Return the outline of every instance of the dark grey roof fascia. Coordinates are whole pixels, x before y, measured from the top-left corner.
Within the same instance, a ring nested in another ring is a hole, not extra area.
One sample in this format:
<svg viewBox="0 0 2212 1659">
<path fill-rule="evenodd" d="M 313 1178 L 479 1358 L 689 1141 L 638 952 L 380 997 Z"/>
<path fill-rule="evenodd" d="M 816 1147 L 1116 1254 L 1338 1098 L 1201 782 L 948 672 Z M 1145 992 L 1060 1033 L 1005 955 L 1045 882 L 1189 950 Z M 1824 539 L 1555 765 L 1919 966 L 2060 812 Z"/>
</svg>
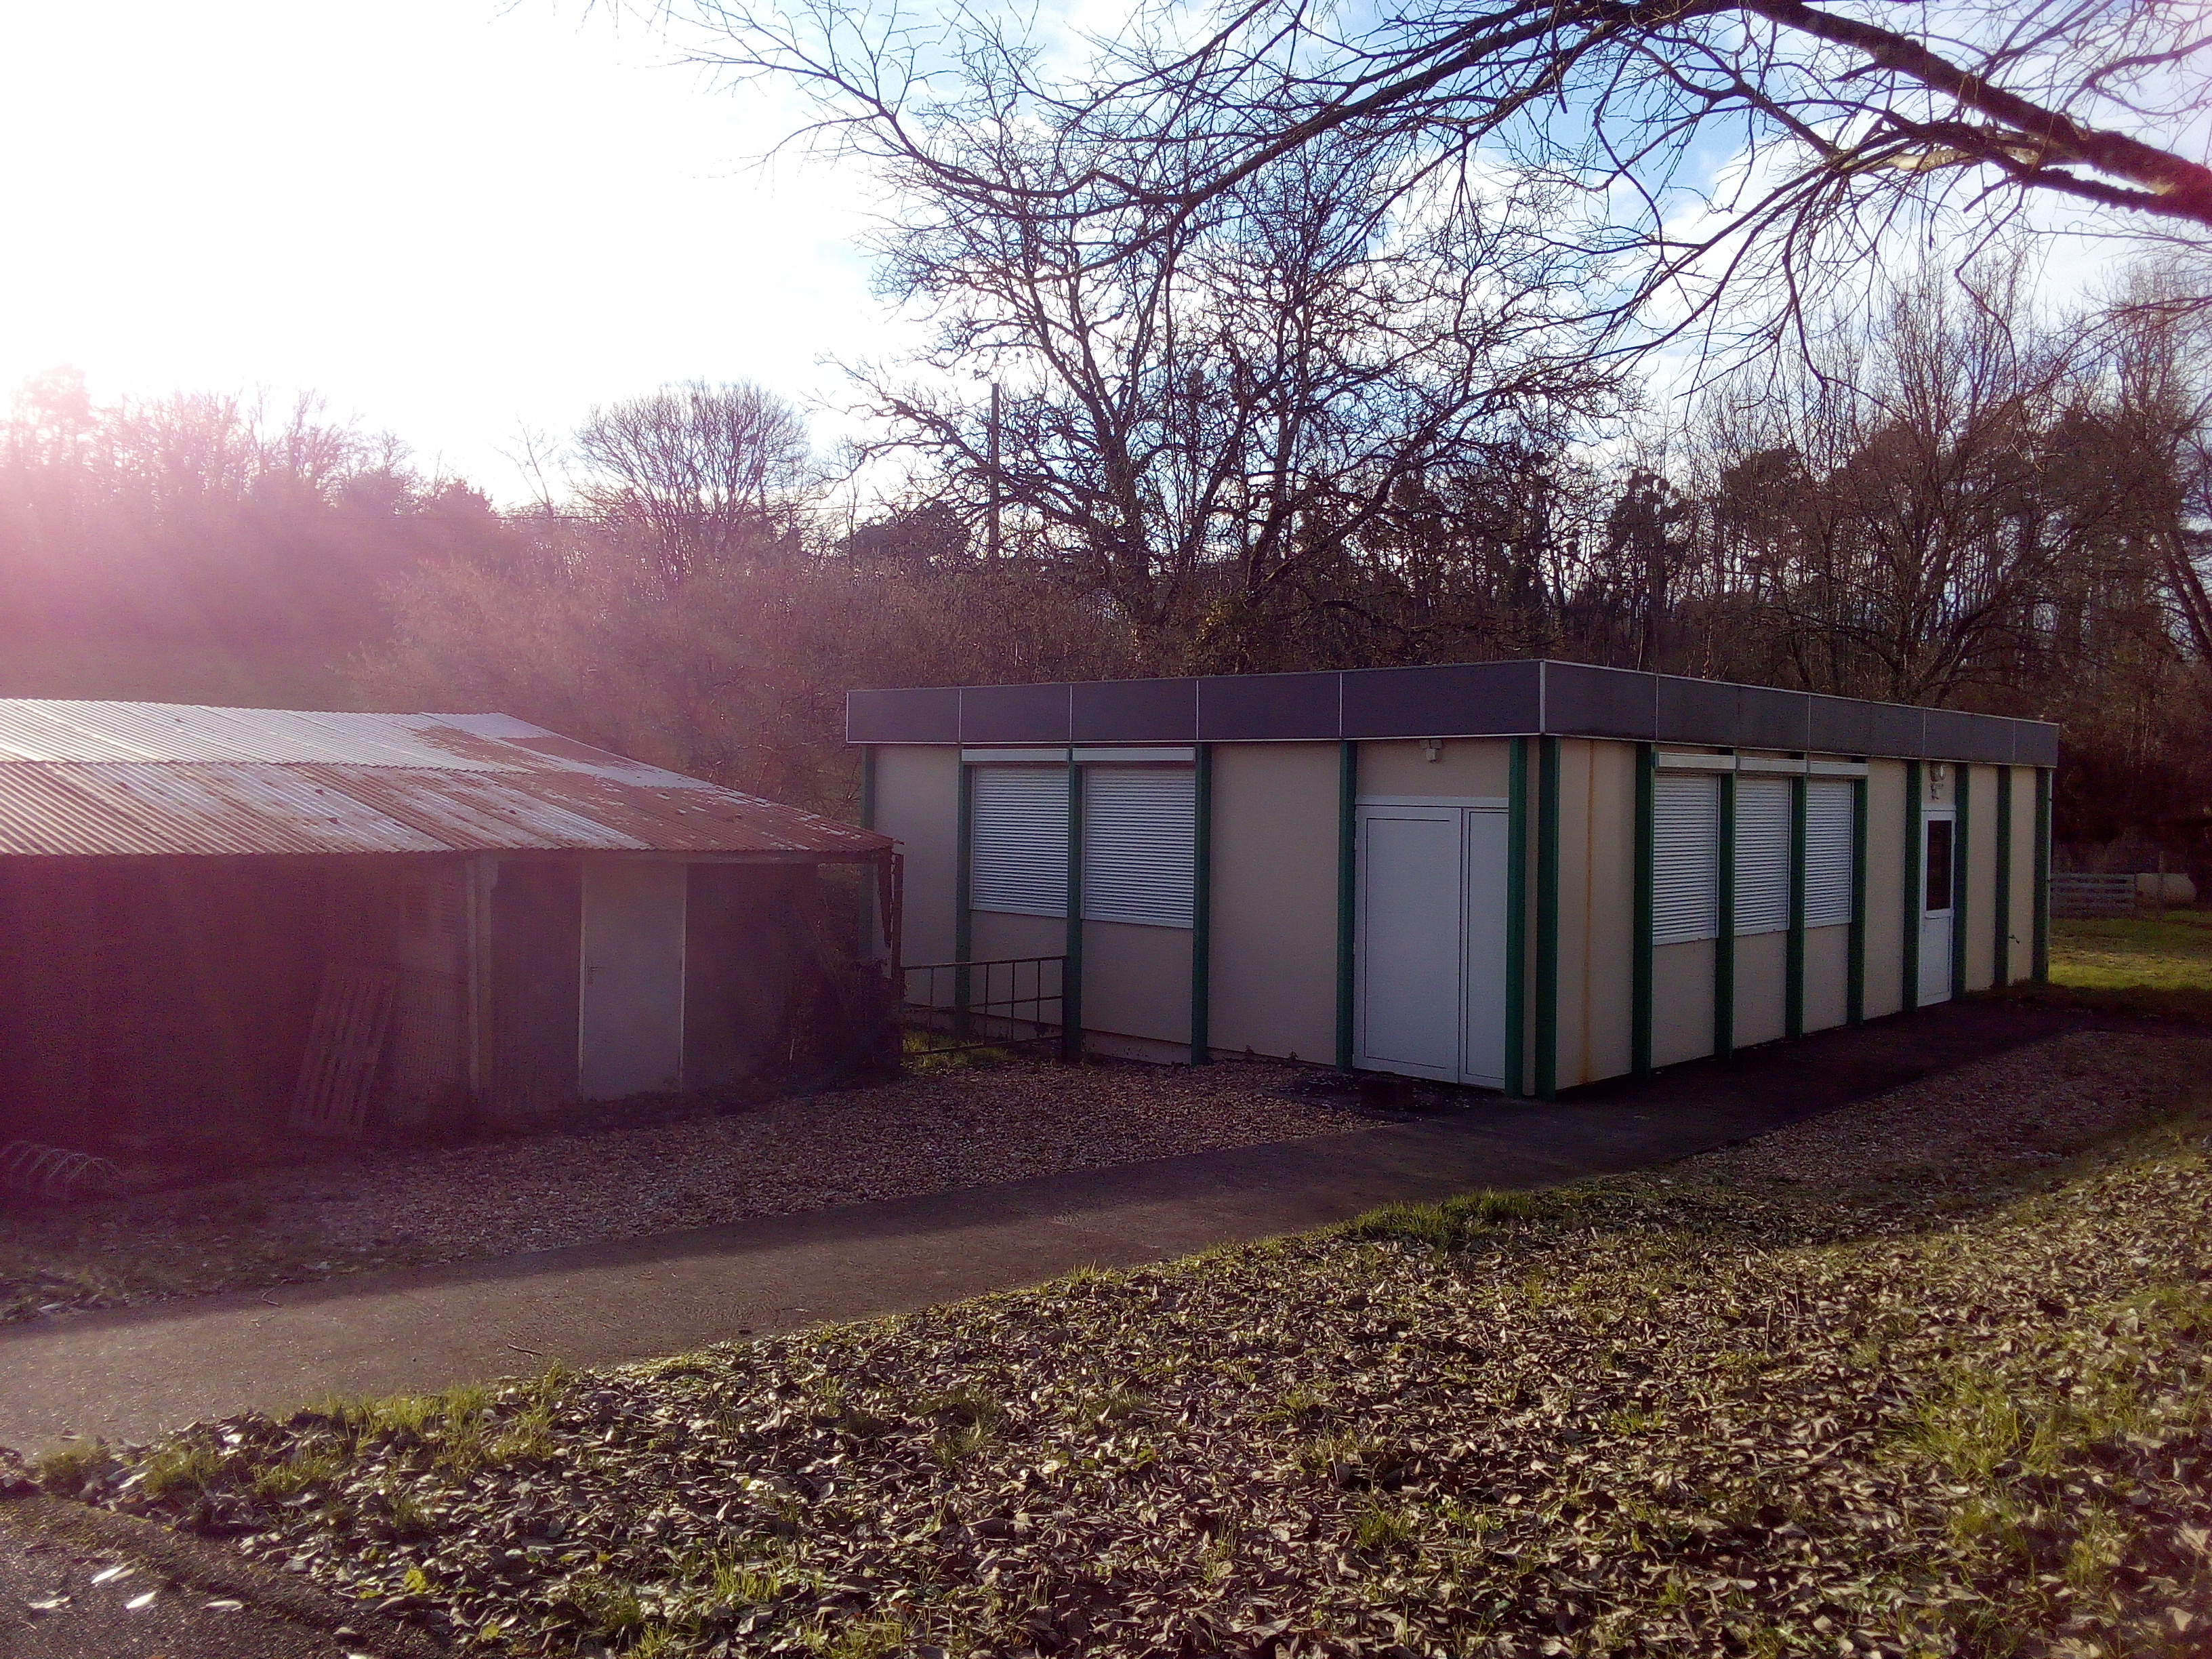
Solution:
<svg viewBox="0 0 2212 1659">
<path fill-rule="evenodd" d="M 975 745 L 1351 740 L 1548 734 L 1850 755 L 2049 766 L 2057 761 L 2058 726 L 2045 722 L 1551 660 L 1528 659 L 1413 667 L 1018 686 L 855 690 L 848 694 L 847 737 L 852 744 Z"/>
</svg>

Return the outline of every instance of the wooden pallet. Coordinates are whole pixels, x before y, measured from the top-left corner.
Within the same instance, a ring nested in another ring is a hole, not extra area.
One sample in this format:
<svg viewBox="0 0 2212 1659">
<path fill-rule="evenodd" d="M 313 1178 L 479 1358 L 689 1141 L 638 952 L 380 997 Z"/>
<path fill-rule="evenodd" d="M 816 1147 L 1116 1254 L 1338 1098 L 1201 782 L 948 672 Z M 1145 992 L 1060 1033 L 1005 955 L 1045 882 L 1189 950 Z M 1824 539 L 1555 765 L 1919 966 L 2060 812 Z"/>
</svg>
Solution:
<svg viewBox="0 0 2212 1659">
<path fill-rule="evenodd" d="M 363 1133 L 370 1097 L 390 1020 L 398 974 L 390 967 L 327 964 L 290 1114 L 291 1126 L 307 1133 L 356 1139 Z"/>
</svg>

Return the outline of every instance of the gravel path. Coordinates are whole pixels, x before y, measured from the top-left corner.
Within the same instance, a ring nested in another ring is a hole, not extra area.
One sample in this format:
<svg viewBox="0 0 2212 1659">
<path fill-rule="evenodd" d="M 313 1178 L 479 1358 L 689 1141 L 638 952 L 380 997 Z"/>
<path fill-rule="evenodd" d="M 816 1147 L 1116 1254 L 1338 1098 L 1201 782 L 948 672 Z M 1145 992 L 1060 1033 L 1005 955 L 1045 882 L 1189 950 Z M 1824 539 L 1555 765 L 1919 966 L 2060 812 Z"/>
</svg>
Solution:
<svg viewBox="0 0 2212 1659">
<path fill-rule="evenodd" d="M 120 1304 L 371 1269 L 525 1252 L 1207 1151 L 1346 1132 L 1373 1124 L 1372 1116 L 1302 1090 L 1310 1069 L 1237 1060 L 1200 1069 L 1107 1061 L 1078 1068 L 1020 1058 L 864 1089 L 775 1100 L 736 1112 L 579 1133 L 544 1133 L 442 1151 L 368 1151 L 349 1160 L 143 1199 L 0 1219 L 0 1317 Z"/>
</svg>

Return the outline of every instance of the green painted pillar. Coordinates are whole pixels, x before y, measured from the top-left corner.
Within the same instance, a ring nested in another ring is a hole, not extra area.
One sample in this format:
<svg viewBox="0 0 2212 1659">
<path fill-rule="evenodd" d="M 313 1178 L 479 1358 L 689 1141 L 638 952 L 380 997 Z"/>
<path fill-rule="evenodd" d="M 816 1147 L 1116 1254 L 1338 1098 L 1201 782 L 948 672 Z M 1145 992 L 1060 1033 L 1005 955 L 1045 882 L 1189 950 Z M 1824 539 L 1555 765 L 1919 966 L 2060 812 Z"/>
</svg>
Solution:
<svg viewBox="0 0 2212 1659">
<path fill-rule="evenodd" d="M 1561 740 L 1555 736 L 1544 736 L 1540 740 L 1537 811 L 1537 932 L 1534 1010 L 1534 1092 L 1539 1099 L 1556 1098 L 1557 1079 L 1560 847 Z"/>
<path fill-rule="evenodd" d="M 1713 1050 L 1716 1057 L 1725 1058 L 1733 1054 L 1734 1005 L 1735 995 L 1735 775 L 1731 772 L 1718 775 L 1718 898 L 1713 980 Z"/>
<path fill-rule="evenodd" d="M 1647 1076 L 1652 1072 L 1655 966 L 1654 908 L 1656 896 L 1656 744 L 1638 744 L 1635 807 L 1632 989 L 1632 1070 L 1636 1076 Z"/>
<path fill-rule="evenodd" d="M 1338 903 L 1336 954 L 1336 1067 L 1347 1073 L 1353 1069 L 1356 1003 L 1357 845 L 1358 745 L 1350 740 L 1340 743 Z"/>
<path fill-rule="evenodd" d="M 1993 927 L 1993 988 L 2002 990 L 2010 983 L 2010 946 L 2012 848 L 2014 782 L 2014 768 L 2006 765 L 1996 769 L 1997 782 L 1995 824 L 1996 857 Z"/>
<path fill-rule="evenodd" d="M 1194 902 L 1191 947 L 1190 1025 L 1190 1060 L 1194 1066 L 1210 1062 L 1210 940 L 1212 818 L 1212 750 L 1211 744 L 1199 744 L 1194 753 Z"/>
<path fill-rule="evenodd" d="M 1511 1097 L 1522 1097 L 1527 1091 L 1526 1068 L 1527 888 L 1528 738 L 1517 736 L 1510 740 L 1507 866 L 1506 877 L 1505 1093 Z"/>
<path fill-rule="evenodd" d="M 1921 921 L 1924 902 L 1922 862 L 1924 840 L 1923 831 L 1923 763 L 1918 759 L 1906 762 L 1906 793 L 1905 822 L 1901 1006 L 1907 1013 L 1918 1008 Z"/>
</svg>

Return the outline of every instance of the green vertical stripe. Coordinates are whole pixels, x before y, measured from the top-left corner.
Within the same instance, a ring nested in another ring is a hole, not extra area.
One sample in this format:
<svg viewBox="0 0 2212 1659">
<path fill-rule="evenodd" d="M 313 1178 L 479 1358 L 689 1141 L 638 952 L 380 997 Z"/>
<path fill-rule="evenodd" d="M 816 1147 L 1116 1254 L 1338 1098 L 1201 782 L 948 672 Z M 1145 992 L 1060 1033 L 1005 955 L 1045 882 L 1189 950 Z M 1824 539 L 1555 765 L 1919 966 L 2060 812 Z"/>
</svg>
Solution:
<svg viewBox="0 0 2212 1659">
<path fill-rule="evenodd" d="M 1851 907 L 1847 960 L 1846 1016 L 1848 1024 L 1862 1024 L 1865 1017 L 1864 999 L 1867 938 L 1868 811 L 1869 791 L 1868 779 L 1862 777 L 1852 780 Z"/>
<path fill-rule="evenodd" d="M 1067 810 L 1068 829 L 1065 960 L 1063 973 L 1064 1057 L 1071 1060 L 1080 1058 L 1083 1045 L 1084 930 L 1082 913 L 1083 810 L 1083 768 L 1076 763 L 1072 747 L 1067 753 Z"/>
<path fill-rule="evenodd" d="M 1642 742 L 1637 745 L 1635 820 L 1632 1009 L 1632 1067 L 1636 1076 L 1648 1075 L 1652 1069 L 1655 956 L 1654 945 L 1656 767 L 1656 744 Z"/>
<path fill-rule="evenodd" d="M 1967 974 L 1970 852 L 1971 768 L 1964 763 L 1954 763 L 1957 778 L 1953 849 L 1953 902 L 1950 989 L 1954 999 L 1966 994 Z"/>
<path fill-rule="evenodd" d="M 1993 986 L 2001 990 L 2010 983 L 2010 950 L 2012 834 L 2014 782 L 2014 769 L 2008 766 L 1996 768 L 1997 786 L 1995 823 L 1996 851 L 1993 948 Z"/>
<path fill-rule="evenodd" d="M 2036 769 L 2035 833 L 2033 887 L 2033 976 L 2037 982 L 2047 982 L 2049 974 L 2050 874 L 2051 844 L 2051 770 L 2039 766 Z"/>
<path fill-rule="evenodd" d="M 1528 738 L 1516 736 L 1510 740 L 1509 782 L 1506 890 L 1505 1094 L 1517 1098 L 1526 1093 L 1525 1021 L 1527 866 Z"/>
<path fill-rule="evenodd" d="M 1919 1006 L 1919 971 L 1921 921 L 1924 902 L 1922 866 L 1923 850 L 1923 768 L 1920 760 L 1907 761 L 1905 825 L 1901 1006 L 1905 1012 L 1912 1012 Z"/>
<path fill-rule="evenodd" d="M 1805 880 L 1808 829 L 1808 783 L 1802 775 L 1790 778 L 1791 823 L 1788 877 L 1789 903 L 1785 967 L 1785 1036 L 1793 1038 L 1803 1036 L 1806 931 Z"/>
<path fill-rule="evenodd" d="M 1717 1057 L 1732 1055 L 1736 949 L 1735 919 L 1735 775 L 1729 772 L 1718 775 L 1718 912 L 1713 973 L 1713 1050 Z"/>
<path fill-rule="evenodd" d="M 1336 948 L 1336 1065 L 1340 1071 L 1351 1072 L 1354 1059 L 1355 992 L 1355 934 L 1356 926 L 1358 746 L 1346 740 L 1340 744 L 1340 794 L 1337 945 Z"/>
<path fill-rule="evenodd" d="M 1539 1099 L 1555 1098 L 1557 1084 L 1561 761 L 1560 738 L 1547 735 L 1540 738 L 1538 784 L 1537 924 L 1534 1000 L 1534 1089 Z"/>
<path fill-rule="evenodd" d="M 1210 1060 L 1210 941 L 1212 818 L 1212 750 L 1211 744 L 1199 744 L 1194 754 L 1194 894 L 1190 1002 L 1190 1061 L 1196 1066 Z"/>
</svg>

